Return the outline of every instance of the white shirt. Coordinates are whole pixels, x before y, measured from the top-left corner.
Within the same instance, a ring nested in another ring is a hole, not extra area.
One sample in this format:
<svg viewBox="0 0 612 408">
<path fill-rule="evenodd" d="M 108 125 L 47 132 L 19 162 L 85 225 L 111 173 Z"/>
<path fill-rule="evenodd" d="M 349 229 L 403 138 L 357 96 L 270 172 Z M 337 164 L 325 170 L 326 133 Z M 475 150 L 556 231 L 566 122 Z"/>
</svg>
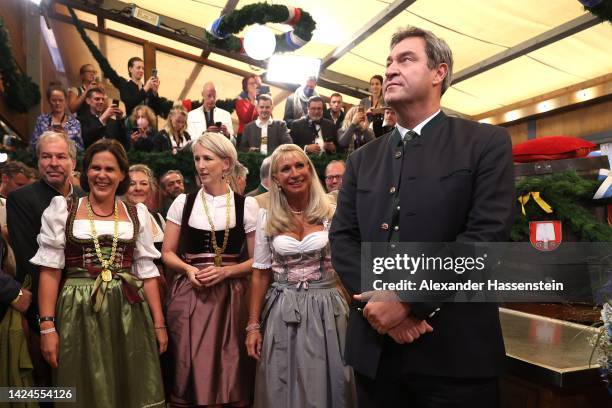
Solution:
<svg viewBox="0 0 612 408">
<path fill-rule="evenodd" d="M 270 123 L 270 120 L 264 122 L 258 118 L 257 118 L 255 122 L 257 127 L 261 128 L 261 138 L 260 153 L 264 155 L 267 155 L 268 139 L 268 127 Z"/>
<path fill-rule="evenodd" d="M 213 196 L 205 192 L 204 194 L 211 216 L 216 231 L 222 230 L 226 228 L 226 198 L 225 194 L 220 196 Z M 199 189 L 189 220 L 188 225 L 194 228 L 202 230 L 210 231 L 211 227 L 205 214 L 202 198 L 203 189 Z M 254 197 L 245 197 L 244 213 L 243 220 L 245 234 L 255 230 L 257 221 L 257 215 L 259 207 Z M 174 201 L 168 211 L 167 216 L 167 220 L 181 226 L 182 219 L 182 215 L 187 195 L 181 193 Z M 234 194 L 232 190 L 230 200 L 230 228 L 235 227 L 236 222 Z"/>
<path fill-rule="evenodd" d="M 190 111 L 187 118 L 187 131 L 192 138 L 195 139 L 202 135 L 207 129 L 204 111 L 204 107 L 203 107 Z M 236 142 L 230 113 L 222 109 L 215 107 L 213 110 L 213 116 L 214 122 L 221 122 L 228 130 L 231 142 L 235 145 Z"/>
<path fill-rule="evenodd" d="M 440 111 L 440 109 L 438 109 L 435 113 L 425 119 L 412 129 L 415 132 L 419 135 L 421 135 L 421 132 L 425 125 L 435 117 Z M 407 132 L 411 131 L 410 130 L 401 126 L 398 122 L 396 126 L 401 135 L 402 139 L 403 140 Z"/>
<path fill-rule="evenodd" d="M 41 231 L 37 238 L 39 249 L 30 262 L 34 264 L 51 268 L 63 269 L 65 265 L 65 256 L 64 252 L 66 241 L 65 229 L 68 216 L 67 202 L 64 196 L 56 196 L 51 200 L 50 204 L 43 213 L 41 221 Z M 150 215 L 144 204 L 137 204 L 136 208 L 140 226 L 135 244 L 131 273 L 140 279 L 145 279 L 159 276 L 159 272 L 153 261 L 161 256 L 160 252 L 154 247 L 150 224 Z M 80 239 L 92 239 L 90 221 L 86 219 L 76 219 L 73 225 L 73 235 Z M 114 235 L 114 220 L 94 220 L 97 235 Z M 133 225 L 131 221 L 119 221 L 119 239 L 129 240 L 133 238 Z M 80 197 L 79 205 L 85 199 Z"/>
</svg>

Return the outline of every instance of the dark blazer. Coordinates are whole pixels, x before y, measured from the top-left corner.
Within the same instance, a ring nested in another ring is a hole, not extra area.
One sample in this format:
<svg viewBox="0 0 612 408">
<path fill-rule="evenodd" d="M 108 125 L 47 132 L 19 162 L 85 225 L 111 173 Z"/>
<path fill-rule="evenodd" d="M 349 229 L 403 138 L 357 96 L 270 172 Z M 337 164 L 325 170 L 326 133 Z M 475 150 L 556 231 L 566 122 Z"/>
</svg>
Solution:
<svg viewBox="0 0 612 408">
<path fill-rule="evenodd" d="M 314 143 L 315 138 L 315 134 L 312 123 L 307 116 L 297 120 L 295 120 L 291 128 L 291 137 L 294 143 L 302 148 L 306 145 Z M 338 143 L 336 129 L 332 121 L 322 118 L 320 124 L 324 141 L 330 141 L 334 143 L 338 150 Z"/>
<path fill-rule="evenodd" d="M 344 110 L 341 110 L 340 114 L 337 121 L 334 123 L 331 114 L 331 108 L 327 108 L 329 109 L 325 109 L 323 116 L 325 118 L 333 122 L 336 128 L 336 133 L 341 128 L 345 117 L 345 113 Z"/>
<path fill-rule="evenodd" d="M 126 116 L 130 116 L 135 107 L 141 104 L 145 104 L 155 111 L 156 114 L 160 115 L 162 110 L 160 104 L 160 98 L 152 90 L 146 91 L 138 86 L 135 82 L 121 78 L 121 81 L 119 85 L 120 99 L 124 102 L 126 110 Z"/>
<path fill-rule="evenodd" d="M 28 261 L 36 254 L 38 249 L 37 238 L 41 228 L 41 216 L 50 203 L 53 197 L 61 194 L 41 179 L 31 184 L 18 189 L 9 194 L 7 201 L 7 226 L 9 233 L 9 238 L 16 260 L 16 277 L 19 282 L 23 282 L 26 276 L 31 274 L 32 282 L 31 289 L 33 296 L 32 303 L 26 314 L 30 327 L 34 330 L 38 331 L 38 325 L 36 319 L 38 312 L 38 288 L 40 267 L 32 264 Z M 83 195 L 83 191 L 75 188 L 74 194 Z"/>
<path fill-rule="evenodd" d="M 131 149 L 139 151 L 151 152 L 154 151 L 171 151 L 171 142 L 165 137 L 161 134 L 156 131 L 152 128 L 149 128 L 146 132 L 146 136 L 139 139 L 135 142 L 131 142 L 131 135 L 134 130 L 135 129 L 131 129 L 128 136 L 130 140 L 131 145 Z"/>
<path fill-rule="evenodd" d="M 89 109 L 86 113 L 78 117 L 81 124 L 81 131 L 85 150 L 92 144 L 103 138 L 115 139 L 123 145 L 127 149 L 129 145 L 124 120 L 109 119 L 106 125 L 102 124 L 97 116 L 93 115 Z"/>
<path fill-rule="evenodd" d="M 330 233 L 332 262 L 343 284 L 351 294 L 361 292 L 361 265 L 360 254 L 362 242 L 389 242 L 391 229 L 383 223 L 392 224 L 393 200 L 392 187 L 400 186 L 399 242 L 491 242 L 507 240 L 513 222 L 515 191 L 510 137 L 505 129 L 447 116 L 441 112 L 424 127 L 419 137 L 409 141 L 403 155 L 397 155 L 399 138 L 396 130 L 370 142 L 349 156 Z M 497 305 L 490 303 L 411 303 L 411 314 L 428 321 L 435 330 L 407 345 L 398 345 L 388 336 L 378 335 L 353 304 L 350 312 L 345 355 L 346 361 L 362 374 L 374 378 L 381 360 L 398 372 L 453 377 L 493 377 L 502 373 L 505 355 Z M 427 317 L 438 307 L 442 309 L 431 318 Z"/>
<path fill-rule="evenodd" d="M 268 141 L 267 154 L 270 155 L 279 145 L 293 142 L 286 125 L 284 121 L 272 120 L 268 127 Z M 261 129 L 257 126 L 256 121 L 253 121 L 244 126 L 241 142 L 239 148 L 242 151 L 249 151 L 249 148 L 254 147 L 260 148 L 261 144 Z"/>
</svg>

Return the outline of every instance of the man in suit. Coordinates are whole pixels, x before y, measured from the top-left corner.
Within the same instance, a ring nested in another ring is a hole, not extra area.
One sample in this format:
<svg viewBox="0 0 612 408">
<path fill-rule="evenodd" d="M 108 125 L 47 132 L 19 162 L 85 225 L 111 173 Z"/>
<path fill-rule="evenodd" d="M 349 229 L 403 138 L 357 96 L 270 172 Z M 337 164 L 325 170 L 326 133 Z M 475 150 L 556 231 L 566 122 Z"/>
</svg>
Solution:
<svg viewBox="0 0 612 408">
<path fill-rule="evenodd" d="M 106 94 L 102 88 L 90 88 L 86 93 L 85 100 L 89 109 L 77 118 L 81 124 L 83 142 L 85 149 L 97 141 L 103 138 L 115 139 L 121 143 L 124 147 L 128 148 L 129 144 L 127 136 L 127 132 L 123 118 L 123 112 L 114 104 L 107 106 L 106 101 Z"/>
<path fill-rule="evenodd" d="M 291 136 L 294 143 L 304 149 L 306 153 L 319 155 L 324 152 L 330 154 L 336 152 L 338 147 L 336 130 L 334 124 L 329 120 L 323 118 L 324 102 L 319 96 L 313 96 L 308 101 L 308 112 L 307 116 L 293 122 L 291 129 Z"/>
<path fill-rule="evenodd" d="M 323 117 L 330 120 L 334 123 L 336 130 L 336 134 L 342 125 L 345 117 L 345 113 L 343 109 L 342 99 L 342 95 L 338 93 L 333 93 L 330 97 L 330 108 L 325 110 Z"/>
<path fill-rule="evenodd" d="M 317 77 L 309 77 L 302 86 L 298 87 L 295 92 L 288 97 L 285 104 L 285 109 L 283 118 L 289 129 L 293 129 L 293 122 L 301 118 L 307 114 L 307 107 L 309 98 L 319 95 L 315 89 L 317 84 Z"/>
<path fill-rule="evenodd" d="M 284 121 L 274 120 L 271 117 L 273 106 L 272 96 L 265 94 L 258 96 L 256 108 L 259 115 L 257 119 L 245 125 L 240 146 L 240 151 L 250 151 L 259 152 L 265 155 L 271 155 L 278 146 L 285 143 L 292 143 L 292 139 Z"/>
<path fill-rule="evenodd" d="M 32 332 L 30 350 L 34 367 L 35 383 L 40 386 L 49 384 L 50 367 L 44 362 L 40 353 L 40 340 L 37 334 L 40 330 L 37 319 L 38 315 L 38 299 L 37 294 L 40 268 L 28 262 L 38 250 L 37 237 L 40 232 L 42 214 L 49 204 L 53 197 L 60 195 L 67 196 L 74 194 L 82 195 L 82 190 L 75 191 L 71 183 L 72 176 L 76 163 L 76 146 L 63 132 L 47 131 L 42 134 L 37 143 L 36 150 L 40 180 L 16 190 L 9 194 L 7 201 L 7 217 L 10 242 L 15 254 L 17 268 L 16 273 L 17 282 L 23 283 L 27 276 L 31 282 L 30 289 L 33 295 L 32 302 L 26 313 L 26 317 Z"/>
<path fill-rule="evenodd" d="M 193 138 L 197 138 L 205 132 L 211 132 L 222 133 L 235 144 L 236 143 L 231 116 L 229 112 L 220 108 L 216 107 L 217 95 L 215 86 L 212 82 L 208 82 L 203 85 L 202 95 L 203 99 L 202 106 L 189 112 L 187 119 L 187 132 Z"/>
<path fill-rule="evenodd" d="M 393 131 L 356 150 L 348 159 L 330 233 L 332 262 L 343 284 L 354 297 L 349 317 L 345 355 L 347 363 L 354 367 L 361 408 L 385 406 L 490 408 L 499 405 L 497 382 L 505 357 L 497 304 L 455 303 L 403 303 L 391 300 L 365 303 L 369 297 L 361 293 L 361 263 L 359 254 L 362 242 L 490 242 L 507 240 L 513 220 L 514 184 L 510 136 L 503 128 L 446 116 L 440 109 L 440 97 L 450 85 L 452 74 L 452 54 L 447 44 L 430 32 L 414 27 L 410 27 L 395 34 L 392 38 L 383 87 L 385 100 L 397 113 L 397 126 Z"/>
</svg>

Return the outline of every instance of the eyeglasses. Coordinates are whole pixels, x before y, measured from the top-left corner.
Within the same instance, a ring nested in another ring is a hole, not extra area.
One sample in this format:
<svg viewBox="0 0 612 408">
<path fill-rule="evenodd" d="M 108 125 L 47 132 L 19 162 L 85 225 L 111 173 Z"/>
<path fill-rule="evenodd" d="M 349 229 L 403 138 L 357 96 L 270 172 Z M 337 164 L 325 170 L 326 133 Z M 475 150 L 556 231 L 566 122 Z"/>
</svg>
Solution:
<svg viewBox="0 0 612 408">
<path fill-rule="evenodd" d="M 325 177 L 326 180 L 336 180 L 334 179 L 340 180 L 342 179 L 342 175 L 330 175 Z"/>
</svg>

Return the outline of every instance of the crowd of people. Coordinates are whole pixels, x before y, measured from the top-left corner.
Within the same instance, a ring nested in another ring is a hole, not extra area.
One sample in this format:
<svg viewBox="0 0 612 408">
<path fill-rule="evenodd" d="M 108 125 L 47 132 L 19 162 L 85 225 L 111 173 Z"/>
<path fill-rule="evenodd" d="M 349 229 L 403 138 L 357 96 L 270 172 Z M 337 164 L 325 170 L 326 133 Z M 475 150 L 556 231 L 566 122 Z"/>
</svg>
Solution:
<svg viewBox="0 0 612 408">
<path fill-rule="evenodd" d="M 493 305 L 371 302 L 360 286 L 360 242 L 505 240 L 509 232 L 514 196 L 509 136 L 498 128 L 449 117 L 440 111 L 440 99 L 452 78 L 452 55 L 446 43 L 429 32 L 411 27 L 394 35 L 384 78 L 376 74 L 370 81 L 372 95 L 346 111 L 340 94 L 331 95 L 328 108 L 316 91 L 316 79 L 310 78 L 287 99 L 284 120 L 272 118 L 273 100 L 257 75 L 245 77 L 235 106 L 240 125 L 235 133 L 230 113 L 216 106 L 216 85 L 204 83 L 202 106 L 188 112 L 181 106 L 173 107 L 163 130 L 156 129 L 159 80 L 155 75 L 145 81 L 143 60 L 132 58 L 127 65 L 130 76 L 119 90 L 127 111 L 120 110 L 118 101 L 109 102 L 91 64 L 80 69 L 82 85 L 66 91 L 54 83 L 46 94 L 53 112 L 39 116 L 31 142 L 38 160 L 37 171 L 13 160 L 1 168 L 0 226 L 4 245 L 0 288 L 0 385 L 76 387 L 78 406 L 99 407 L 229 406 L 234 407 L 380 407 L 414 400 L 417 407 L 493 407 L 497 400 L 496 380 L 504 357 L 497 313 Z M 186 192 L 183 174 L 172 169 L 157 179 L 146 163 L 129 163 L 129 149 L 175 152 L 191 150 L 198 187 Z M 238 162 L 237 150 L 265 154 L 256 190 L 245 192 L 248 169 Z M 312 155 L 346 152 L 349 159 L 330 161 L 320 179 L 311 160 Z M 77 151 L 84 150 L 81 172 L 75 172 Z"/>
<path fill-rule="evenodd" d="M 129 79 L 120 78 L 120 99 L 108 99 L 105 87 L 93 65 L 85 64 L 79 69 L 81 84 L 67 90 L 58 82 L 51 82 L 45 95 L 52 111 L 38 116 L 29 144 L 33 149 L 43 132 L 52 130 L 65 132 L 74 142 L 78 151 L 82 151 L 100 139 L 116 139 L 127 150 L 170 152 L 175 154 L 189 146 L 193 137 L 197 137 L 206 131 L 222 133 L 240 150 L 270 155 L 282 143 L 295 143 L 311 154 L 350 152 L 369 141 L 387 132 L 395 126 L 393 110 L 385 104 L 382 94 L 382 77 L 376 74 L 370 81 L 371 96 L 360 101 L 357 114 L 348 117 L 340 93 L 331 94 L 328 107 L 316 91 L 316 78 L 310 78 L 287 99 L 284 118 L 273 119 L 273 100 L 268 86 L 263 85 L 258 75 L 250 75 L 242 79 L 242 91 L 234 101 L 238 127 L 235 131 L 231 113 L 217 106 L 217 91 L 214 83 L 206 82 L 202 89 L 202 105 L 188 111 L 180 104 L 173 106 L 162 129 L 158 128 L 160 78 L 156 74 L 144 81 L 144 62 L 136 56 L 128 61 Z M 360 129 L 369 129 L 365 134 Z"/>
</svg>

